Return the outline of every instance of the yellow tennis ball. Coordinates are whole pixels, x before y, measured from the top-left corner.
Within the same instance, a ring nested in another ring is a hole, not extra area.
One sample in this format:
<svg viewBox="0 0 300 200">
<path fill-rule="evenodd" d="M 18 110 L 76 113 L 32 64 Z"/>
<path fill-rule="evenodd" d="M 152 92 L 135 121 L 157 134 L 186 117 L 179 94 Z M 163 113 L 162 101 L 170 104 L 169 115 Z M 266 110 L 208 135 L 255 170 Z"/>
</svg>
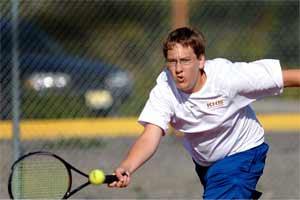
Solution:
<svg viewBox="0 0 300 200">
<path fill-rule="evenodd" d="M 89 174 L 89 179 L 90 183 L 94 185 L 98 185 L 102 184 L 105 180 L 105 175 L 103 171 L 98 169 L 94 169 L 96 170 L 92 170 Z"/>
</svg>

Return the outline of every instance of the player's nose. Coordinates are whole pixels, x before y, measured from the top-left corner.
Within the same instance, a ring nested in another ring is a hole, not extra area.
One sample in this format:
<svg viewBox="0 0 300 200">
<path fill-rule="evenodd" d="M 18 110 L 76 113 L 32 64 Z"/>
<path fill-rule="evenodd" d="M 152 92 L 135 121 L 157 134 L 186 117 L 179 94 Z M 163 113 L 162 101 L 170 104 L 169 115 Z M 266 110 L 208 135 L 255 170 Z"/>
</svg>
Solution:
<svg viewBox="0 0 300 200">
<path fill-rule="evenodd" d="M 180 62 L 179 62 L 176 64 L 175 71 L 177 74 L 182 72 L 182 66 Z"/>
</svg>

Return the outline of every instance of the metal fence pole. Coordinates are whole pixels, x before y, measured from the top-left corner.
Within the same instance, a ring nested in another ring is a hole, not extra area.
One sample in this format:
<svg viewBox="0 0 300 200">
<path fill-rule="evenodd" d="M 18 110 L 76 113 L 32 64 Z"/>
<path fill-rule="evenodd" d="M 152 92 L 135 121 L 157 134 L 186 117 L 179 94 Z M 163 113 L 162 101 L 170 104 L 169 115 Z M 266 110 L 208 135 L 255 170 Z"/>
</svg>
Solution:
<svg viewBox="0 0 300 200">
<path fill-rule="evenodd" d="M 13 142 L 14 160 L 16 160 L 20 155 L 20 93 L 19 66 L 19 60 L 18 39 L 18 14 L 19 0 L 11 0 L 11 4 L 12 24 L 12 57 L 12 108 L 13 130 Z"/>
</svg>

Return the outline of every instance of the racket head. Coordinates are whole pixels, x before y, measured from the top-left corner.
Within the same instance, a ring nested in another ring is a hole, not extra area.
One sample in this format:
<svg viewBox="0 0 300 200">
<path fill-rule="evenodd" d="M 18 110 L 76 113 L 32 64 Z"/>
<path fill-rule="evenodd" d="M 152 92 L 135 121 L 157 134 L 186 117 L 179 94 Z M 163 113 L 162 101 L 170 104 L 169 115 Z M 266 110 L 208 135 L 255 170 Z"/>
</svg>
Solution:
<svg viewBox="0 0 300 200">
<path fill-rule="evenodd" d="M 9 178 L 8 188 L 9 194 L 11 199 L 63 199 L 67 196 L 71 189 L 72 183 L 72 179 L 71 170 L 68 165 L 63 159 L 56 155 L 48 152 L 39 151 L 29 153 L 21 157 L 16 161 L 14 163 L 11 168 L 11 172 Z"/>
</svg>

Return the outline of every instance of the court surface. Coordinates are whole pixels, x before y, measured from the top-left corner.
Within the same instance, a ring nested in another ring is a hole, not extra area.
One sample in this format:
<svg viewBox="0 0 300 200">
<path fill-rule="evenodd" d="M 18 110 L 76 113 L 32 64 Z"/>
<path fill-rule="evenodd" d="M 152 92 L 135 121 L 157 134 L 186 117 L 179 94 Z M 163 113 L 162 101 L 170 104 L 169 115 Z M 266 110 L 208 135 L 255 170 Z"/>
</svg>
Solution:
<svg viewBox="0 0 300 200">
<path fill-rule="evenodd" d="M 194 167 L 187 153 L 180 143 L 180 137 L 172 136 L 165 136 L 158 150 L 152 159 L 135 173 L 132 179 L 132 183 L 127 189 L 111 189 L 104 186 L 99 187 L 93 186 L 87 188 L 77 194 L 72 198 L 95 199 L 105 199 L 109 198 L 120 199 L 158 199 L 192 199 L 201 198 L 202 190 L 200 183 L 194 171 Z M 264 174 L 259 183 L 258 189 L 264 192 L 263 199 L 300 199 L 300 194 L 299 190 L 300 186 L 300 152 L 299 148 L 300 138 L 300 133 L 266 133 L 266 140 L 270 146 L 270 150 Z M 45 145 L 45 141 L 41 141 L 42 146 L 37 142 L 29 142 L 23 143 L 27 148 L 33 150 L 40 149 L 52 151 L 60 155 L 69 161 L 74 165 L 87 172 L 93 168 L 100 167 L 108 173 L 119 164 L 120 160 L 124 157 L 134 140 L 134 137 L 122 137 L 120 138 L 99 138 L 90 145 L 82 146 L 70 145 L 63 148 L 58 148 L 54 145 Z M 0 144 L 1 156 L 7 156 L 7 161 L 1 164 L 1 172 L 0 199 L 8 198 L 6 185 L 8 172 L 8 164 L 10 162 L 11 143 L 3 140 Z M 0 158 L 4 161 L 6 159 Z"/>
</svg>

